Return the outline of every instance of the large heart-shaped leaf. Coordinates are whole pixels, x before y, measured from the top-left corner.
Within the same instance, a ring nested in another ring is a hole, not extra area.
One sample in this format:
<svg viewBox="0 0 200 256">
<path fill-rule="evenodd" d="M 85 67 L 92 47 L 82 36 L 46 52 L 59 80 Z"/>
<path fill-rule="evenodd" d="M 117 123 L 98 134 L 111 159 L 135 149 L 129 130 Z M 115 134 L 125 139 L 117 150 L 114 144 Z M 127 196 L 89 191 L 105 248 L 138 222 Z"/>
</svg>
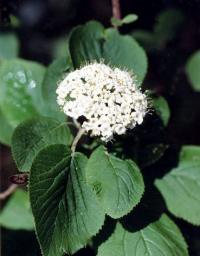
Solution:
<svg viewBox="0 0 200 256">
<path fill-rule="evenodd" d="M 200 201 L 199 197 L 200 191 L 200 161 L 190 161 L 181 161 L 178 167 L 174 169 L 163 177 L 162 179 L 157 179 L 155 183 L 157 187 L 163 196 L 166 202 L 168 208 L 171 213 L 178 217 L 182 218 L 187 221 L 191 223 L 196 225 L 200 225 Z"/>
<path fill-rule="evenodd" d="M 32 117 L 37 116 L 42 113 L 46 112 L 44 104 L 42 99 L 41 86 L 45 70 L 45 68 L 41 65 L 33 62 L 16 59 L 14 60 L 5 60 L 2 64 L 0 68 L 0 107 L 3 113 L 10 124 L 14 127 L 23 121 L 27 119 Z"/>
<path fill-rule="evenodd" d="M 139 45 L 132 37 L 120 35 L 119 32 L 113 29 L 104 30 L 103 26 L 100 23 L 93 21 L 87 23 L 83 26 L 79 26 L 72 31 L 69 41 L 69 48 L 73 63 L 76 68 L 89 61 L 101 61 L 102 58 L 106 63 L 128 69 L 136 75 L 138 82 L 137 80 L 139 86 L 144 78 L 146 74 L 147 68 L 147 60 L 146 55 L 144 51 Z"/>
<path fill-rule="evenodd" d="M 145 76 L 147 71 L 147 58 L 145 53 L 141 46 L 131 37 L 126 35 L 127 36 L 120 35 L 117 30 L 113 29 L 108 29 L 105 33 L 105 42 L 103 46 L 103 58 L 106 62 L 111 64 L 112 65 L 117 66 L 128 69 L 136 75 L 137 83 L 139 85 L 141 84 L 144 79 Z"/>
<path fill-rule="evenodd" d="M 63 144 L 70 145 L 72 141 L 72 136 L 66 122 L 61 123 L 55 120 L 48 118 L 42 117 L 40 118 L 36 118 L 29 120 L 25 121 L 18 126 L 15 130 L 13 134 L 12 141 L 12 150 L 13 156 L 20 171 L 25 172 L 29 171 L 31 167 L 33 161 L 38 152 L 43 148 L 49 145 L 54 144 Z"/>
<path fill-rule="evenodd" d="M 12 196 L 6 204 L 3 209 L 0 213 L 0 226 L 2 226 L 6 228 L 13 229 L 33 230 L 34 228 L 33 216 L 32 215 L 28 198 L 27 192 L 24 191 L 20 189 L 17 189 Z"/>
<path fill-rule="evenodd" d="M 86 176 L 87 181 L 92 187 L 95 190 L 101 204 L 107 214 L 114 218 L 119 218 L 131 211 L 134 206 L 139 203 L 140 200 L 144 191 L 144 185 L 143 181 L 142 176 L 138 168 L 134 162 L 129 160 L 122 160 L 111 155 L 107 153 L 103 147 L 101 146 L 93 152 L 88 162 Z"/>
<path fill-rule="evenodd" d="M 63 145 L 51 145 L 40 152 L 34 161 L 31 169 L 30 180 L 30 197 L 32 209 L 34 215 L 36 226 L 36 230 L 38 237 L 44 256 L 61 256 L 67 253 L 72 254 L 84 246 L 85 246 L 91 237 L 96 234 L 103 224 L 104 220 L 104 214 L 101 209 L 94 193 L 86 183 L 85 178 L 85 168 L 87 163 L 87 159 L 82 153 L 75 153 L 71 159 L 71 152 Z"/>
<path fill-rule="evenodd" d="M 187 246 L 181 233 L 178 228 L 167 216 L 163 214 L 159 220 L 155 222 L 150 224 L 143 229 L 136 232 L 130 232 L 124 229 L 122 225 L 118 223 L 114 232 L 109 239 L 105 242 L 99 247 L 97 256 L 144 256 L 142 255 L 149 256 L 188 256 Z"/>
<path fill-rule="evenodd" d="M 93 21 L 87 23 L 83 26 L 79 26 L 72 30 L 72 32 L 69 39 L 69 48 L 72 60 L 73 63 L 75 68 L 79 67 L 84 63 L 88 61 L 94 61 L 92 60 L 100 61 L 102 57 L 102 47 L 104 36 L 104 28 L 100 23 Z"/>
</svg>

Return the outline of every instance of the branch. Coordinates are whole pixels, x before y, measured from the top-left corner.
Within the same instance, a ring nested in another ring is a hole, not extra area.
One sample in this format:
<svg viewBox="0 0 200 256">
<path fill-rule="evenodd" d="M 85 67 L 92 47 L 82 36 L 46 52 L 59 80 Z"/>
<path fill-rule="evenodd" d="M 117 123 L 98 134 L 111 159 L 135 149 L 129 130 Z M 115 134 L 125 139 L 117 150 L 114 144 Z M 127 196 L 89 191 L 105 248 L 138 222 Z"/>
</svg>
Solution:
<svg viewBox="0 0 200 256">
<path fill-rule="evenodd" d="M 85 129 L 81 128 L 80 128 L 72 144 L 71 149 L 73 155 L 76 149 L 77 144 L 80 139 L 84 133 L 85 131 Z"/>
<path fill-rule="evenodd" d="M 4 200 L 14 192 L 18 186 L 15 184 L 11 184 L 6 190 L 0 193 L 0 200 Z"/>
<path fill-rule="evenodd" d="M 112 0 L 112 11 L 113 17 L 117 19 L 121 19 L 121 13 L 120 4 L 120 0 Z"/>
</svg>

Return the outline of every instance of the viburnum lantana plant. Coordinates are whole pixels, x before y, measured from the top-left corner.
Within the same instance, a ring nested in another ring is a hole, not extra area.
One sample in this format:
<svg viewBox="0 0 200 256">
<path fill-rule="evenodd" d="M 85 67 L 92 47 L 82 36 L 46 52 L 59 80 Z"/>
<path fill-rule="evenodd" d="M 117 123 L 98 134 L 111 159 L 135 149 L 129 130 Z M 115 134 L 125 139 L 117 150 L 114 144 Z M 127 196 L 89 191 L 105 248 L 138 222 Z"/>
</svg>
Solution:
<svg viewBox="0 0 200 256">
<path fill-rule="evenodd" d="M 28 180 L 28 191 L 31 209 L 34 221 L 34 226 L 42 254 L 48 256 L 78 255 L 81 249 L 85 255 L 110 256 L 184 256 L 188 255 L 187 245 L 178 227 L 167 215 L 167 211 L 195 225 L 200 225 L 199 207 L 197 193 L 200 189 L 199 168 L 199 146 L 186 146 L 182 147 L 175 163 L 171 166 L 172 170 L 163 176 L 159 174 L 160 169 L 166 169 L 165 154 L 170 145 L 165 129 L 170 119 L 170 109 L 164 97 L 153 92 L 147 92 L 144 80 L 147 70 L 147 58 L 146 53 L 133 37 L 121 34 L 114 28 L 105 29 L 100 23 L 92 21 L 73 29 L 69 38 L 69 55 L 57 59 L 46 68 L 38 63 L 17 59 L 4 61 L 0 68 L 1 85 L 0 90 L 0 108 L 8 123 L 9 139 L 5 136 L 4 141 L 11 145 L 13 157 L 19 170 Z M 32 223 L 27 227 L 34 227 Z"/>
</svg>

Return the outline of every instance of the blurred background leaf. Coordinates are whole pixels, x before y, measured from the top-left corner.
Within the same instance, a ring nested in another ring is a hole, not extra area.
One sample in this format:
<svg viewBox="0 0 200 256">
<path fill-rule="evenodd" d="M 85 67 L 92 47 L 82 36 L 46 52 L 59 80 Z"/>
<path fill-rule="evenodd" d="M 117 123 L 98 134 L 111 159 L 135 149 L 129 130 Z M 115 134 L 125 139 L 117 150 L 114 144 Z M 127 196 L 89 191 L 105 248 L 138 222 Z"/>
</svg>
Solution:
<svg viewBox="0 0 200 256">
<path fill-rule="evenodd" d="M 12 127 L 16 127 L 19 123 L 31 117 L 38 116 L 42 113 L 46 112 L 42 97 L 41 87 L 45 71 L 45 67 L 40 64 L 33 62 L 18 59 L 12 60 L 7 60 L 2 63 L 0 67 L 0 107 L 3 114 L 9 123 Z"/>
<path fill-rule="evenodd" d="M 153 97 L 152 99 L 153 103 L 153 106 L 156 112 L 161 119 L 164 125 L 167 126 L 170 116 L 170 109 L 168 104 L 165 98 L 161 96 L 157 97 Z"/>
<path fill-rule="evenodd" d="M 200 180 L 200 163 L 199 158 L 191 158 L 191 153 L 195 151 L 197 154 L 200 152 L 197 148 L 193 148 L 185 146 L 183 150 L 181 151 L 181 155 L 178 166 L 174 168 L 161 179 L 156 180 L 155 184 L 163 196 L 166 202 L 169 211 L 176 216 L 185 220 L 195 225 L 200 225 L 200 206 L 199 202 Z"/>
<path fill-rule="evenodd" d="M 16 35 L 12 33 L 3 33 L 1 34 L 0 35 L 0 60 L 5 59 L 11 59 L 17 57 L 19 52 L 19 43 L 18 39 Z"/>
<path fill-rule="evenodd" d="M 198 51 L 191 55 L 190 57 L 186 64 L 186 72 L 192 87 L 195 91 L 200 92 L 200 51 Z"/>
<path fill-rule="evenodd" d="M 11 229 L 19 230 L 17 229 L 25 230 L 29 230 L 29 231 L 34 229 L 34 225 L 32 213 L 31 212 L 29 200 L 27 192 L 21 189 L 17 189 L 7 202 L 3 209 L 0 213 L 0 226 Z"/>
</svg>

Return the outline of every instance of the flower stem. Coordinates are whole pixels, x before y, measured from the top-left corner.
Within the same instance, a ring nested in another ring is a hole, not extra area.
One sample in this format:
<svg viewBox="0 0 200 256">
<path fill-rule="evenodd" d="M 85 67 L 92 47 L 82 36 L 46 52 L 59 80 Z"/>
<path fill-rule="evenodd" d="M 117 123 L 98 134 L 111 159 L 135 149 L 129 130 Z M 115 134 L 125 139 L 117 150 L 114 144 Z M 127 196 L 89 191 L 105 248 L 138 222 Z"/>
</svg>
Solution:
<svg viewBox="0 0 200 256">
<path fill-rule="evenodd" d="M 80 139 L 85 132 L 85 129 L 81 128 L 78 130 L 78 132 L 75 138 L 74 139 L 74 140 L 71 147 L 72 154 L 74 154 L 74 153 L 76 149 L 76 147 Z"/>
</svg>

